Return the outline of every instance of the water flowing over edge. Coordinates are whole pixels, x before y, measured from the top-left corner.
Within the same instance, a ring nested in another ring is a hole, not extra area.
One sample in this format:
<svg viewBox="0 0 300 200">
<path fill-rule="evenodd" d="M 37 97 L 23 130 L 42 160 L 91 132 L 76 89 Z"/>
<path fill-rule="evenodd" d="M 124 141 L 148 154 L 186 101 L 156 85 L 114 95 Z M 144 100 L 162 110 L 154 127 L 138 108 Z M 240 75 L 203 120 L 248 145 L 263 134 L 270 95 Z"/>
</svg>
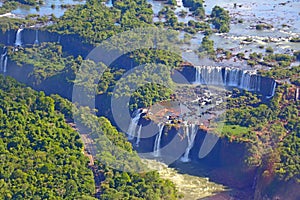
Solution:
<svg viewBox="0 0 300 200">
<path fill-rule="evenodd" d="M 23 28 L 19 28 L 16 34 L 15 46 L 22 46 L 22 37 L 21 33 L 24 29 Z"/>
<path fill-rule="evenodd" d="M 138 123 L 139 120 L 141 116 L 142 112 L 138 111 L 138 113 L 134 113 L 134 114 L 133 118 L 132 118 L 127 131 L 128 136 L 128 140 L 133 140 L 136 134 L 136 130 Z"/>
<path fill-rule="evenodd" d="M 185 135 L 187 136 L 188 144 L 184 154 L 181 158 L 180 160 L 183 162 L 188 162 L 190 161 L 189 157 L 189 153 L 193 146 L 194 146 L 194 142 L 197 134 L 198 129 L 196 125 L 195 124 L 191 124 L 190 126 L 186 125 L 184 128 Z"/>
<path fill-rule="evenodd" d="M 0 62 L 0 72 L 6 73 L 7 69 L 8 56 L 7 53 L 7 48 L 8 47 L 4 46 L 3 51 L 1 55 Z"/>
<path fill-rule="evenodd" d="M 165 124 L 162 123 L 158 124 L 159 130 L 159 131 L 155 139 L 153 151 L 153 155 L 156 157 L 159 157 L 160 155 L 160 147 L 162 135 L 164 127 L 164 125 Z"/>
<path fill-rule="evenodd" d="M 262 77 L 256 73 L 256 71 L 245 70 L 236 68 L 223 67 L 207 66 L 195 66 L 195 80 L 194 84 L 200 84 L 213 85 L 229 87 L 234 87 L 245 90 L 255 92 L 262 92 L 262 87 L 266 87 L 266 85 L 262 85 Z M 268 88 L 269 93 L 266 98 L 274 97 L 277 84 L 275 80 L 272 80 L 272 84 Z"/>
</svg>

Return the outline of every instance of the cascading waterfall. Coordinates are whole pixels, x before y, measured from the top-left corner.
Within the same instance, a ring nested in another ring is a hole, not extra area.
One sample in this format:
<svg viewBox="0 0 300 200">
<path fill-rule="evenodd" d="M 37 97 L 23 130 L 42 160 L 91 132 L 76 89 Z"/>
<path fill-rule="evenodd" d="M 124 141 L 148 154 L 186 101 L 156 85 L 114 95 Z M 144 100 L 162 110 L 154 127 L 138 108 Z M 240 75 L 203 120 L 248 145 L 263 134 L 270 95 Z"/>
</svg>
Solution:
<svg viewBox="0 0 300 200">
<path fill-rule="evenodd" d="M 136 146 L 139 147 L 140 139 L 142 127 L 142 125 L 140 125 L 138 130 L 137 135 Z"/>
<path fill-rule="evenodd" d="M 190 161 L 189 157 L 189 153 L 192 148 L 194 144 L 195 138 L 197 134 L 197 130 L 198 130 L 196 125 L 194 124 L 190 124 L 192 125 L 186 126 L 184 127 L 185 131 L 185 135 L 187 136 L 188 144 L 188 145 L 182 158 L 181 159 L 182 162 L 188 162 Z"/>
<path fill-rule="evenodd" d="M 271 91 L 271 95 L 269 96 L 266 97 L 268 98 L 272 98 L 275 94 L 277 84 L 276 81 L 273 81 L 273 86 Z"/>
<path fill-rule="evenodd" d="M 129 140 L 133 140 L 136 132 L 136 127 L 137 129 L 138 122 L 142 113 L 141 111 L 140 113 L 138 113 L 135 115 L 134 116 L 131 120 L 127 133 L 128 134 L 128 138 Z"/>
<path fill-rule="evenodd" d="M 251 86 L 251 75 L 245 71 L 242 71 L 242 77 L 240 81 L 242 83 L 238 86 L 242 89 L 251 90 L 253 89 L 248 87 Z"/>
<path fill-rule="evenodd" d="M 206 66 L 204 67 L 196 67 L 196 84 L 202 84 L 215 85 L 219 85 L 223 84 L 222 73 L 222 68 L 220 67 L 210 67 Z"/>
<path fill-rule="evenodd" d="M 225 85 L 229 86 L 238 87 L 239 83 L 238 85 L 239 79 L 238 81 L 239 77 L 239 70 L 237 69 L 228 69 L 227 71 L 227 68 L 224 70 L 229 72 L 227 73 L 228 75 L 229 76 L 224 78 L 224 83 L 223 82 L 220 84 L 224 84 L 225 83 Z M 220 76 L 222 76 L 221 74 Z"/>
<path fill-rule="evenodd" d="M 250 71 L 238 69 L 236 68 L 230 68 L 226 67 L 226 68 L 210 66 L 196 66 L 196 70 L 195 81 L 196 84 L 201 84 L 214 85 L 225 86 L 236 87 L 250 91 L 260 91 L 261 87 L 261 77 Z"/>
<path fill-rule="evenodd" d="M 6 72 L 7 62 L 7 47 L 5 47 L 4 46 L 3 51 L 1 55 L 0 62 L 0 71 Z"/>
<path fill-rule="evenodd" d="M 37 45 L 39 44 L 38 35 L 38 30 L 36 30 L 36 34 L 34 44 Z"/>
<path fill-rule="evenodd" d="M 22 28 L 19 28 L 16 34 L 15 46 L 21 46 L 22 45 L 22 41 L 21 32 L 24 30 Z"/>
<path fill-rule="evenodd" d="M 297 86 L 295 97 L 295 100 L 299 100 L 299 90 L 300 90 Z"/>
<path fill-rule="evenodd" d="M 3 72 L 6 73 L 7 69 L 7 67 L 8 57 L 6 55 L 4 62 Z"/>
<path fill-rule="evenodd" d="M 273 85 L 272 93 L 271 97 L 273 97 L 275 94 L 277 84 L 274 80 Z"/>
<path fill-rule="evenodd" d="M 164 125 L 165 124 L 162 123 L 158 124 L 159 129 L 159 133 L 157 135 L 155 139 L 153 151 L 153 155 L 156 157 L 159 157 L 160 155 L 160 145 L 163 131 L 164 127 Z"/>
<path fill-rule="evenodd" d="M 5 56 L 4 54 L 1 55 L 0 64 L 0 71 L 3 71 L 4 60 Z"/>
</svg>

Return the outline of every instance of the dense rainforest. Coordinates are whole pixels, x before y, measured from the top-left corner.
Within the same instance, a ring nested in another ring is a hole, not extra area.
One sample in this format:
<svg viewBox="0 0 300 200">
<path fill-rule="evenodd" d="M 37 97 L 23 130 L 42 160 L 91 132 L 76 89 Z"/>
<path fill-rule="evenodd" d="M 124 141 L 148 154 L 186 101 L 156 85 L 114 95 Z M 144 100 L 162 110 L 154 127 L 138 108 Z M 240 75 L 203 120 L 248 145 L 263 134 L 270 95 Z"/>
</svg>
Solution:
<svg viewBox="0 0 300 200">
<path fill-rule="evenodd" d="M 6 199 L 61 199 L 68 198 L 70 199 L 91 197 L 94 192 L 94 183 L 92 171 L 87 168 L 88 159 L 82 154 L 83 146 L 79 134 L 70 127 L 65 121 L 64 115 L 60 111 L 55 109 L 55 100 L 47 96 L 42 92 L 37 92 L 18 83 L 15 80 L 1 76 L 0 93 L 1 91 L 1 141 L 1 166 L 0 168 L 1 198 Z"/>
<path fill-rule="evenodd" d="M 1 167 L 0 172 L 1 196 L 5 199 L 92 199 L 95 192 L 95 184 L 92 171 L 88 167 L 88 160 L 83 153 L 83 144 L 80 139 L 78 132 L 74 131 L 70 125 L 66 123 L 66 118 L 71 117 L 72 103 L 56 95 L 47 96 L 42 92 L 37 92 L 16 82 L 14 79 L 1 77 L 1 112 Z M 95 125 L 91 125 L 91 130 L 90 134 L 97 134 L 101 154 L 99 158 L 102 162 L 96 165 L 103 179 L 101 184 L 102 192 L 101 199 L 131 199 L 135 197 L 139 199 L 176 199 L 177 195 L 174 184 L 169 181 L 161 179 L 156 171 L 140 174 L 133 172 L 122 172 L 108 167 L 116 163 L 116 157 L 127 155 L 128 157 L 133 159 L 131 163 L 140 163 L 139 159 L 133 151 L 130 143 L 125 139 L 124 134 L 118 132 L 105 117 L 98 118 L 88 113 L 86 109 L 81 108 L 73 113 L 80 115 L 88 124 L 90 119 L 94 117 Z M 110 141 L 119 147 L 119 154 L 112 154 Z M 92 127 L 96 127 L 96 131 Z"/>
</svg>

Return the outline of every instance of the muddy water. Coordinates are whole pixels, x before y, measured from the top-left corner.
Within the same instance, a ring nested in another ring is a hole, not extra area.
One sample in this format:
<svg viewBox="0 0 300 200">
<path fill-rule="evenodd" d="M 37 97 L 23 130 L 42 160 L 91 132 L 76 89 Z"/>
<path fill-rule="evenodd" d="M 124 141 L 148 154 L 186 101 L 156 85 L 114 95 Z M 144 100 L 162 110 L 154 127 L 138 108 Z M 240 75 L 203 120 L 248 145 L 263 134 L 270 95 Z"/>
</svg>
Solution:
<svg viewBox="0 0 300 200">
<path fill-rule="evenodd" d="M 183 174 L 179 172 L 173 168 L 171 168 L 164 164 L 154 160 L 149 160 L 147 159 L 143 160 L 151 170 L 157 170 L 161 176 L 163 178 L 171 180 L 176 186 L 179 192 L 183 194 L 184 196 L 183 200 L 192 200 L 199 199 L 215 195 L 217 193 L 218 193 L 229 190 L 224 186 L 210 181 L 209 178 L 205 177 Z M 183 166 L 180 167 L 183 168 Z M 190 164 L 185 164 L 188 165 Z"/>
</svg>

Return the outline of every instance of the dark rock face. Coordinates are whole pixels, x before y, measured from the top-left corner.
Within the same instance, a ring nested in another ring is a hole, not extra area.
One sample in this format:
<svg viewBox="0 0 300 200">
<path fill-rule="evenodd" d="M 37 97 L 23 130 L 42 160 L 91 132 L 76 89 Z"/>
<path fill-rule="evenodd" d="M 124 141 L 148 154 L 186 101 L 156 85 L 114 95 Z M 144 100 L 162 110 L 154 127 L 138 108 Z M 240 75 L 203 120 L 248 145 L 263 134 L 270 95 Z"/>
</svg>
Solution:
<svg viewBox="0 0 300 200">
<path fill-rule="evenodd" d="M 199 150 L 203 144 L 205 136 L 210 133 L 200 130 L 198 130 L 194 143 L 189 155 L 192 163 L 195 167 L 199 167 L 200 172 L 203 167 L 209 171 L 207 175 L 211 180 L 223 184 L 242 193 L 238 195 L 246 195 L 247 199 L 261 200 L 262 199 L 279 199 L 298 200 L 300 196 L 299 195 L 300 185 L 293 180 L 286 182 L 278 180 L 275 176 L 269 177 L 264 177 L 262 168 L 247 166 L 244 162 L 248 153 L 246 143 L 241 143 L 231 142 L 224 138 L 220 138 L 209 154 L 202 159 L 198 157 Z M 165 126 L 161 141 L 161 148 L 167 147 L 178 135 L 178 131 L 175 127 L 169 128 Z M 147 152 L 152 152 L 156 134 L 150 137 L 142 138 L 139 145 L 136 149 L 137 151 L 142 153 Z M 145 126 L 153 122 L 141 118 L 139 124 Z M 182 145 L 185 149 L 187 145 L 186 138 L 184 138 L 181 143 L 177 143 L 177 148 Z M 190 171 L 181 170 L 182 173 L 195 173 Z"/>
<path fill-rule="evenodd" d="M 210 171 L 210 177 L 213 180 L 234 188 L 243 189 L 241 190 L 248 189 L 246 190 L 252 189 L 253 184 L 255 176 L 257 169 L 248 167 L 244 162 L 247 152 L 247 148 L 245 144 L 230 142 L 224 138 L 220 138 L 209 154 L 203 158 L 199 158 L 198 154 L 204 142 L 205 138 L 208 133 L 202 130 L 198 130 L 192 149 L 190 150 L 189 157 L 191 161 L 195 166 L 204 167 Z M 179 137 L 178 132 L 183 133 L 173 127 L 169 128 L 166 125 L 161 140 L 161 148 L 173 148 L 172 145 L 168 146 L 172 141 Z M 142 133 L 142 137 L 138 147 L 135 148 L 139 153 L 153 152 L 154 143 L 155 141 L 156 135 L 150 136 L 148 137 L 146 132 Z M 187 137 L 184 137 L 181 141 L 176 143 L 177 149 L 185 149 L 187 146 Z M 147 120 L 141 118 L 138 124 L 146 125 Z M 164 156 L 171 156 L 162 154 L 163 159 L 164 161 Z M 133 140 L 133 146 L 135 146 L 135 140 Z M 182 150 L 182 157 L 184 153 Z M 186 173 L 191 173 L 187 171 Z"/>
<path fill-rule="evenodd" d="M 33 66 L 31 65 L 24 65 L 21 67 L 16 64 L 16 63 L 9 60 L 6 75 L 14 78 L 20 82 L 25 84 L 29 86 L 38 91 L 44 91 L 46 95 L 57 94 L 61 96 L 70 100 L 72 99 L 72 91 L 73 85 L 72 83 L 67 81 L 66 78 L 68 75 L 64 73 L 61 73 L 55 76 L 48 78 L 44 80 L 40 83 L 39 84 L 35 84 L 36 81 L 34 77 L 30 76 L 33 71 Z"/>
<path fill-rule="evenodd" d="M 72 100 L 72 88 L 73 84 L 67 81 L 67 77 L 74 76 L 69 74 L 61 73 L 55 76 L 48 78 L 40 83 L 38 84 L 34 84 L 35 82 L 34 78 L 30 75 L 33 71 L 33 65 L 25 65 L 21 67 L 9 59 L 8 60 L 8 64 L 7 71 L 6 75 L 10 76 L 14 78 L 20 82 L 28 85 L 39 91 L 44 91 L 47 95 L 54 94 L 58 94 L 65 98 Z M 48 42 L 59 42 L 62 46 L 64 52 L 75 57 L 79 56 L 86 57 L 88 54 L 94 47 L 91 45 L 83 43 L 81 37 L 77 35 L 61 35 L 57 33 L 53 32 L 45 31 L 39 31 L 36 34 L 36 30 L 30 29 L 25 29 L 21 31 L 21 40 L 24 47 L 33 45 L 37 38 L 39 43 Z M 5 32 L 0 31 L 0 42 L 8 46 L 15 46 L 16 36 L 17 30 L 10 30 Z"/>
<path fill-rule="evenodd" d="M 79 55 L 83 56 L 81 57 L 86 57 L 88 54 L 94 47 L 93 45 L 83 43 L 83 39 L 78 35 L 64 34 L 62 35 L 58 33 L 46 31 L 42 30 L 41 32 L 39 29 L 38 34 L 38 39 L 39 43 L 48 42 L 59 42 L 62 46 L 64 51 L 73 56 L 76 57 Z M 16 36 L 17 30 L 11 30 L 4 32 L 3 33 L 0 29 L 0 43 L 2 43 L 8 46 L 14 46 L 16 40 Z M 26 46 L 28 45 L 32 45 L 35 43 L 36 37 L 36 30 L 32 29 L 24 29 L 21 33 L 21 35 L 22 45 Z"/>
</svg>

